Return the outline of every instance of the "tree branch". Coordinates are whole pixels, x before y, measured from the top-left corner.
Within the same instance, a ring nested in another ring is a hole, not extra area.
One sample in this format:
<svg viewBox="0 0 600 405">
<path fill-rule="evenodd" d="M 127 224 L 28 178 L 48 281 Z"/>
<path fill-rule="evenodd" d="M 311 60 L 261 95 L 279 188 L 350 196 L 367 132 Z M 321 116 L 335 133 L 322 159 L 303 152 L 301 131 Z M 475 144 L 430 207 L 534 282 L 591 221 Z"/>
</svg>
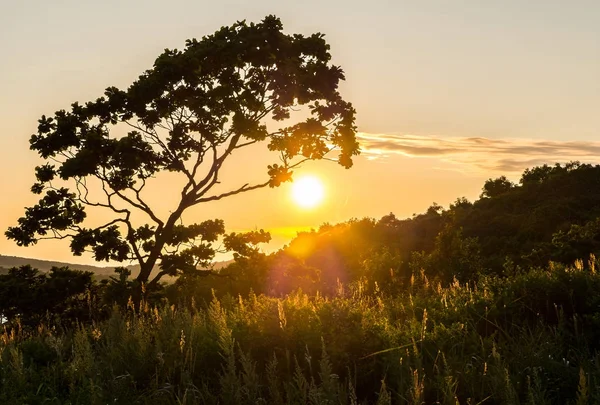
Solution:
<svg viewBox="0 0 600 405">
<path fill-rule="evenodd" d="M 112 206 L 111 199 L 112 195 L 116 195 L 124 201 L 128 203 L 132 206 L 144 212 L 156 223 L 160 226 L 163 226 L 164 224 L 162 220 L 156 216 L 149 206 L 142 200 L 139 194 L 139 190 L 129 187 L 129 189 L 136 193 L 136 197 L 139 202 L 137 203 L 122 193 L 121 191 L 112 189 L 108 180 L 105 173 L 101 174 L 96 172 L 96 177 L 100 179 L 102 183 L 102 188 L 107 196 L 109 201 L 109 205 Z M 107 186 L 113 190 L 110 194 L 108 190 L 107 191 Z"/>
<path fill-rule="evenodd" d="M 249 186 L 246 184 L 236 190 L 209 197 L 204 198 L 200 198 L 194 201 L 191 205 L 195 205 L 204 202 L 219 200 L 223 198 L 241 193 L 257 189 L 263 188 L 269 185 L 271 181 L 267 181 L 267 182 L 251 186 Z"/>
</svg>

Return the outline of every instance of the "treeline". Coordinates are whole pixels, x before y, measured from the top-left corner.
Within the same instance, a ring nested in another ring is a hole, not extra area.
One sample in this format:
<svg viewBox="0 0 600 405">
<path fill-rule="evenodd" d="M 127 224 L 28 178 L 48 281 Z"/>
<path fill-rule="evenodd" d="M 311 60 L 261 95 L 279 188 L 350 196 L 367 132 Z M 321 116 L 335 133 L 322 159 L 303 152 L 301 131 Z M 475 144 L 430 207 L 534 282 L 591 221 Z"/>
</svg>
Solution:
<svg viewBox="0 0 600 405">
<path fill-rule="evenodd" d="M 358 219 L 335 225 L 326 224 L 314 231 L 301 233 L 282 249 L 270 255 L 257 254 L 239 261 L 220 271 L 218 275 L 205 278 L 184 277 L 168 288 L 172 297 L 199 296 L 210 298 L 212 289 L 222 294 L 244 295 L 251 291 L 278 296 L 300 288 L 305 292 L 327 294 L 335 292 L 339 283 L 347 284 L 367 280 L 390 292 L 402 291 L 413 276 L 423 271 L 431 281 L 447 285 L 456 280 L 464 283 L 477 280 L 481 275 L 510 276 L 529 268 L 545 266 L 550 262 L 570 264 L 581 258 L 586 264 L 590 255 L 600 255 L 600 166 L 574 162 L 566 164 L 546 165 L 525 170 L 518 183 L 512 183 L 504 176 L 486 181 L 479 199 L 473 202 L 460 197 L 446 209 L 434 203 L 423 213 L 404 220 L 390 214 L 377 220 L 369 218 Z"/>
<path fill-rule="evenodd" d="M 486 181 L 479 199 L 473 202 L 460 197 L 446 209 L 433 203 L 424 213 L 403 220 L 390 213 L 377 220 L 370 218 L 358 219 L 334 225 L 324 224 L 317 230 L 299 233 L 289 244 L 277 252 L 266 255 L 252 248 L 223 269 L 185 273 L 175 283 L 161 285 L 157 290 L 143 292 L 151 303 L 187 304 L 212 301 L 213 296 L 247 297 L 250 293 L 279 297 L 300 290 L 310 295 L 334 296 L 340 288 L 360 283 L 390 293 L 403 292 L 414 276 L 422 273 L 432 282 L 445 286 L 457 281 L 464 283 L 477 281 L 481 276 L 513 276 L 527 269 L 546 266 L 550 262 L 570 264 L 581 258 L 586 266 L 590 255 L 600 255 L 600 166 L 575 163 L 547 165 L 525 170 L 517 184 L 502 177 Z M 140 287 L 129 279 L 130 269 L 118 268 L 115 276 L 97 282 L 91 273 L 58 268 L 45 275 L 27 266 L 13 269 L 0 277 L 0 314 L 9 321 L 19 318 L 20 323 L 35 325 L 42 319 L 66 323 L 107 317 L 115 303 L 124 307 L 130 299 L 140 300 Z"/>
</svg>

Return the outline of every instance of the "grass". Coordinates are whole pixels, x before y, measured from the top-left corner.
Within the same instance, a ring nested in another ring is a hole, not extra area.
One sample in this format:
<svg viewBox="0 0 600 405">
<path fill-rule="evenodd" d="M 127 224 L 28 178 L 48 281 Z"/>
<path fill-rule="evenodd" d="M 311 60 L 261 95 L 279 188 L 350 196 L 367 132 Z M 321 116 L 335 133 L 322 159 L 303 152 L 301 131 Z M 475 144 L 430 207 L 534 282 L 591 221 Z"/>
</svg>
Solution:
<svg viewBox="0 0 600 405">
<path fill-rule="evenodd" d="M 213 298 L 210 302 L 198 302 L 186 307 L 171 306 L 151 307 L 144 303 L 121 310 L 115 308 L 108 320 L 67 330 L 40 328 L 31 334 L 19 330 L 5 331 L 0 340 L 0 404 L 401 404 L 600 404 L 600 357 L 598 350 L 600 323 L 600 274 L 579 264 L 570 267 L 552 266 L 546 269 L 532 269 L 508 279 L 486 278 L 475 284 L 442 287 L 417 274 L 403 293 L 392 297 L 365 283 L 339 288 L 336 297 L 311 296 L 298 292 L 283 298 L 261 296 Z"/>
</svg>

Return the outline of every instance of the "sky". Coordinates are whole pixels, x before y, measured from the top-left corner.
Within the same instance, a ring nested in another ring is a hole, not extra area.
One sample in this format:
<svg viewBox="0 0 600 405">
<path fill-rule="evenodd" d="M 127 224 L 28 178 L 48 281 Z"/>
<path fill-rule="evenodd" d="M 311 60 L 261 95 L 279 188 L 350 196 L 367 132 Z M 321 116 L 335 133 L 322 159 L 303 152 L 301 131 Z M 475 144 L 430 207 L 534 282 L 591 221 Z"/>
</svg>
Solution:
<svg viewBox="0 0 600 405">
<path fill-rule="evenodd" d="M 207 204 L 183 215 L 186 223 L 215 218 L 224 218 L 228 230 L 268 229 L 274 237 L 273 249 L 288 241 L 296 231 L 366 216 L 378 218 L 391 212 L 402 218 L 424 211 L 434 202 L 447 206 L 458 197 L 477 198 L 486 179 L 503 175 L 517 181 L 522 170 L 535 165 L 573 160 L 596 163 L 600 161 L 600 79 L 600 1 L 505 0 L 371 1 L 217 1 L 91 0 L 15 1 L 0 0 L 0 185 L 2 202 L 1 233 L 38 199 L 28 191 L 34 181 L 33 168 L 42 162 L 27 144 L 41 114 L 50 115 L 76 101 L 84 102 L 98 98 L 107 86 L 128 87 L 165 48 L 182 48 L 187 38 L 199 38 L 238 20 L 259 21 L 268 13 L 280 17 L 287 33 L 325 33 L 335 63 L 343 68 L 347 77 L 340 90 L 343 97 L 355 105 L 363 152 L 349 171 L 329 162 L 310 163 L 296 173 L 317 175 L 325 184 L 325 201 L 313 210 L 301 209 L 290 200 L 290 184 L 277 189 L 266 189 Z M 90 257 L 73 258 L 64 242 L 44 241 L 33 247 L 22 248 L 0 236 L 0 254 L 84 263 L 91 263 Z M 241 154 L 228 164 L 227 172 L 232 185 L 243 184 L 240 170 L 248 165 L 258 170 L 269 162 L 260 160 L 261 154 Z M 177 193 L 169 193 L 169 179 L 163 179 L 153 201 L 165 214 L 174 203 Z"/>
</svg>

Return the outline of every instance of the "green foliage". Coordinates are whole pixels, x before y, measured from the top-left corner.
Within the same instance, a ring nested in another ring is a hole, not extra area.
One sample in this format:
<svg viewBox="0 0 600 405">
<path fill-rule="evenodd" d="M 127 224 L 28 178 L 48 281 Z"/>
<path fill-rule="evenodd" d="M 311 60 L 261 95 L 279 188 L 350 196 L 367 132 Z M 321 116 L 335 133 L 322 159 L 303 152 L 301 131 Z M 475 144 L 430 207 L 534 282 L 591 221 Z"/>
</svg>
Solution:
<svg viewBox="0 0 600 405">
<path fill-rule="evenodd" d="M 484 198 L 475 202 L 472 208 L 461 214 L 455 223 L 462 228 L 465 236 L 478 238 L 485 267 L 500 274 L 507 256 L 518 265 L 545 265 L 551 260 L 570 263 L 576 258 L 586 258 L 591 253 L 598 254 L 595 246 L 577 251 L 579 256 L 574 258 L 572 254 L 559 255 L 550 244 L 558 232 L 568 232 L 573 225 L 581 226 L 600 217 L 600 166 L 585 165 L 576 162 L 565 165 L 545 166 L 525 170 L 521 184 L 494 198 Z"/>
<path fill-rule="evenodd" d="M 127 311 L 115 309 L 107 320 L 60 331 L 43 328 L 28 332 L 15 330 L 5 333 L 0 340 L 0 402 L 5 403 L 118 403 L 163 404 L 198 403 L 243 404 L 272 403 L 276 404 L 515 403 L 534 404 L 595 403 L 600 391 L 600 373 L 597 335 L 600 303 L 592 292 L 600 288 L 600 275 L 579 267 L 554 266 L 546 269 L 533 269 L 510 278 L 484 277 L 478 282 L 440 287 L 428 283 L 425 274 L 414 277 L 412 287 L 400 294 L 365 294 L 366 288 L 349 287 L 332 298 L 294 293 L 284 298 L 250 295 L 247 299 L 227 297 L 188 309 L 168 306 L 131 305 Z"/>
<path fill-rule="evenodd" d="M 38 326 L 42 322 L 48 325 L 69 325 L 79 321 L 87 321 L 100 314 L 99 305 L 97 301 L 98 287 L 94 282 L 92 273 L 69 269 L 65 267 L 61 268 L 53 267 L 48 274 L 43 274 L 29 265 L 9 269 L 7 274 L 0 275 L 0 318 L 4 318 L 8 325 L 31 328 Z"/>
<path fill-rule="evenodd" d="M 473 280 L 485 273 L 478 240 L 475 238 L 464 238 L 461 228 L 457 229 L 448 225 L 436 236 L 434 248 L 429 254 L 414 252 L 410 265 L 414 273 L 423 270 L 432 279 L 436 279 L 446 284 L 456 279 L 462 282 Z"/>
</svg>

